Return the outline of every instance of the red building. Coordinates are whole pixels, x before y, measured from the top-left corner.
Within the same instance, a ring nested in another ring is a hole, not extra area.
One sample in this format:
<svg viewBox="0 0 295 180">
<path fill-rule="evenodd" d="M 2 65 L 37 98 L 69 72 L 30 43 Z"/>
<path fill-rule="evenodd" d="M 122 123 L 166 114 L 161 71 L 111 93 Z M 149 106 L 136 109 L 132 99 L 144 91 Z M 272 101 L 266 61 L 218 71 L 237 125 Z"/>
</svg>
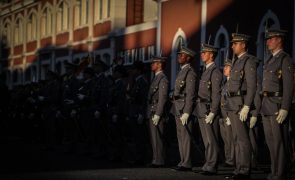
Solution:
<svg viewBox="0 0 295 180">
<path fill-rule="evenodd" d="M 93 60 L 100 59 L 111 65 L 114 58 L 118 56 L 124 57 L 126 66 L 137 60 L 148 63 L 151 55 L 162 53 L 162 55 L 168 56 L 170 61 L 167 67 L 167 73 L 171 80 L 171 88 L 177 72 L 176 54 L 181 45 L 187 46 L 199 52 L 201 42 L 207 42 L 210 36 L 210 43 L 220 47 L 220 51 L 217 58 L 217 64 L 221 66 L 226 55 L 232 52 L 227 53 L 230 48 L 231 33 L 236 31 L 238 23 L 238 31 L 253 36 L 249 51 L 263 60 L 265 52 L 265 43 L 263 37 L 266 27 L 275 27 L 288 30 L 288 35 L 286 43 L 286 49 L 294 58 L 295 52 L 295 34 L 294 30 L 295 10 L 295 3 L 291 0 L 280 1 L 270 0 L 251 1 L 247 0 L 236 1 L 232 0 L 41 0 L 13 0 L 8 3 L 0 3 L 0 44 L 1 48 L 0 61 L 0 71 L 5 74 L 7 84 L 11 87 L 43 79 L 46 71 L 50 69 L 60 73 L 64 72 L 63 61 L 78 61 L 83 57 L 90 55 Z M 197 55 L 194 65 L 197 71 L 201 64 Z"/>
</svg>

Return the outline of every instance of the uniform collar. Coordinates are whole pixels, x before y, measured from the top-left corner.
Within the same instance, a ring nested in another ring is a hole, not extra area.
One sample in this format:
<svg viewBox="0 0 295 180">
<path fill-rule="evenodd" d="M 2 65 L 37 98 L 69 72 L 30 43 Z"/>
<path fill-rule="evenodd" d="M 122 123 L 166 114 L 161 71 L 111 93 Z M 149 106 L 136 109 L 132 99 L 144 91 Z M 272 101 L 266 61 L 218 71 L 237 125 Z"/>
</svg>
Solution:
<svg viewBox="0 0 295 180">
<path fill-rule="evenodd" d="M 144 76 L 142 75 L 138 75 L 140 76 L 137 76 L 135 80 L 137 81 Z"/>
<path fill-rule="evenodd" d="M 247 53 L 248 52 L 245 52 L 241 53 L 239 56 L 238 54 L 238 58 L 241 58 L 243 55 Z"/>
<path fill-rule="evenodd" d="M 181 69 L 183 69 L 188 66 L 190 65 L 188 64 L 183 64 L 185 65 L 181 66 Z"/>
<path fill-rule="evenodd" d="M 163 72 L 161 71 L 159 71 L 155 73 L 155 76 L 159 75 L 159 74 Z"/>
<path fill-rule="evenodd" d="M 213 66 L 214 62 L 212 62 L 206 65 L 206 69 L 208 69 L 212 64 Z"/>
<path fill-rule="evenodd" d="M 275 56 L 281 52 L 283 50 L 281 49 L 278 50 L 272 53 L 273 56 Z"/>
</svg>

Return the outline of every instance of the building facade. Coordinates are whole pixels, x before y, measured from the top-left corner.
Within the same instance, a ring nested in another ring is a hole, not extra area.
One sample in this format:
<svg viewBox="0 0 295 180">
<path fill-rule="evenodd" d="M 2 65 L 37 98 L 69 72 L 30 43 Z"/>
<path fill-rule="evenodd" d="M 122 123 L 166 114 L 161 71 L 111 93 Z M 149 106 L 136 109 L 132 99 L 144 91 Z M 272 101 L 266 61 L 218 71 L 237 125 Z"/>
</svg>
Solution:
<svg viewBox="0 0 295 180">
<path fill-rule="evenodd" d="M 295 21 L 295 4 L 293 0 L 287 0 L 283 2 L 275 0 L 244 0 L 238 1 L 228 0 L 94 0 L 12 0 L 0 4 L 0 46 L 1 50 L 0 59 L 0 70 L 10 88 L 14 86 L 44 79 L 46 71 L 50 69 L 61 74 L 64 72 L 64 61 L 79 62 L 84 56 L 90 56 L 94 61 L 98 59 L 102 60 L 109 64 L 113 64 L 113 59 L 119 56 L 124 58 L 125 64 L 127 66 L 138 60 L 148 63 L 151 56 L 161 54 L 170 58 L 166 70 L 171 82 L 171 89 L 178 69 L 177 60 L 177 52 L 181 46 L 186 46 L 199 52 L 201 42 L 209 42 L 221 48 L 216 60 L 217 64 L 222 67 L 224 57 L 231 57 L 230 42 L 232 32 L 246 33 L 252 36 L 249 52 L 263 60 L 266 52 L 263 36 L 266 29 L 272 27 L 282 28 L 288 31 L 286 42 L 286 49 L 294 58 L 295 52 L 295 35 L 294 31 Z M 201 65 L 198 54 L 193 64 L 197 72 Z"/>
</svg>

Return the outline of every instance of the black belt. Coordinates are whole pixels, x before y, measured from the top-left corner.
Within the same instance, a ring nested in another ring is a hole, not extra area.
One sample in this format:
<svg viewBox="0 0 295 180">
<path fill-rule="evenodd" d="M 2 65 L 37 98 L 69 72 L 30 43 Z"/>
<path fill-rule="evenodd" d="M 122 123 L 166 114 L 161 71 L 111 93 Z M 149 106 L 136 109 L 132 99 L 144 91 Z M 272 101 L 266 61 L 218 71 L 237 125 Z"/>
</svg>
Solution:
<svg viewBox="0 0 295 180">
<path fill-rule="evenodd" d="M 261 93 L 262 96 L 267 97 L 281 97 L 282 96 L 282 92 L 271 92 L 265 91 Z"/>
<path fill-rule="evenodd" d="M 158 102 L 158 100 L 151 100 L 150 99 L 149 104 L 157 104 Z"/>
<path fill-rule="evenodd" d="M 197 102 L 202 103 L 211 103 L 211 101 L 207 99 L 198 97 Z"/>
<path fill-rule="evenodd" d="M 247 94 L 247 91 L 238 91 L 236 92 L 228 92 L 226 93 L 227 97 L 233 97 L 238 96 L 242 96 Z"/>
<path fill-rule="evenodd" d="M 185 99 L 185 95 L 180 95 L 176 96 L 173 96 L 173 98 L 174 100 Z"/>
</svg>

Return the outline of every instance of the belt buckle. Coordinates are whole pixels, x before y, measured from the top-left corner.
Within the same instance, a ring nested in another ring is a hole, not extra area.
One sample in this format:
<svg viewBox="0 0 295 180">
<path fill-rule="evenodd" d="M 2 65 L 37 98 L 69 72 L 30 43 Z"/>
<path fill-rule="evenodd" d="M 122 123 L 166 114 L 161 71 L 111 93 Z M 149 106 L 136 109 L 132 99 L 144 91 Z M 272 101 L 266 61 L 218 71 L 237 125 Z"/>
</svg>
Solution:
<svg viewBox="0 0 295 180">
<path fill-rule="evenodd" d="M 265 90 L 263 93 L 264 98 L 265 96 L 266 98 L 268 94 Z"/>
</svg>

